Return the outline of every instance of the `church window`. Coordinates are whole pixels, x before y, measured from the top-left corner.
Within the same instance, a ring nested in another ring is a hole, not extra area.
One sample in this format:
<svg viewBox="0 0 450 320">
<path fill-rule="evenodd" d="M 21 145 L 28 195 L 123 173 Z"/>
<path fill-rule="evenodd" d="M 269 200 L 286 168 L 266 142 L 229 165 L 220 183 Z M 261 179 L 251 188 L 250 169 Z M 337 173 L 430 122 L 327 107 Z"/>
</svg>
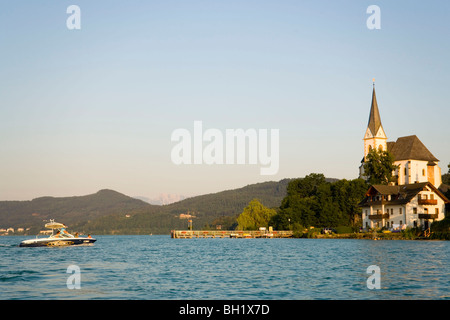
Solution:
<svg viewBox="0 0 450 320">
<path fill-rule="evenodd" d="M 413 214 L 417 214 L 417 208 L 415 208 L 417 207 L 413 208 Z"/>
</svg>

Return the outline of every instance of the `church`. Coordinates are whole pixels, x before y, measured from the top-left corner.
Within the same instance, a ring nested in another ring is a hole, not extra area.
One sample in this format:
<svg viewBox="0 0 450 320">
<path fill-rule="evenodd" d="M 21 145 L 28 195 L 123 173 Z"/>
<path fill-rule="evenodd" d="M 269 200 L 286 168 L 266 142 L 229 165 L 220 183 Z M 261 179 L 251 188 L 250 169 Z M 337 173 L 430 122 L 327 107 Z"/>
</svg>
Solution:
<svg viewBox="0 0 450 320">
<path fill-rule="evenodd" d="M 364 229 L 384 227 L 390 229 L 404 229 L 408 227 L 421 227 L 427 230 L 432 222 L 444 219 L 445 215 L 445 204 L 450 202 L 439 189 L 442 185 L 441 170 L 438 164 L 439 160 L 432 154 L 416 135 L 401 137 L 394 142 L 388 142 L 386 134 L 382 125 L 375 90 L 375 85 L 373 85 L 372 99 L 368 125 L 364 137 L 364 154 L 359 171 L 359 177 L 365 179 L 364 167 L 369 151 L 373 149 L 386 150 L 394 156 L 394 164 L 399 167 L 393 173 L 395 180 L 388 185 L 372 185 L 361 202 L 363 227 Z"/>
</svg>

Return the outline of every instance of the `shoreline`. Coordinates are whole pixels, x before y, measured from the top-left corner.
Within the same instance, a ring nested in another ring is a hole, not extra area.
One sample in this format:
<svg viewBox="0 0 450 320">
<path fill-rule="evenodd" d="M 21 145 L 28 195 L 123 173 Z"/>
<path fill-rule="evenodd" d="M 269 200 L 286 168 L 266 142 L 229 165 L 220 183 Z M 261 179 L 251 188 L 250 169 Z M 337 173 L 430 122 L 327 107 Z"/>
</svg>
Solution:
<svg viewBox="0 0 450 320">
<path fill-rule="evenodd" d="M 448 239 L 436 237 L 431 236 L 431 237 L 412 236 L 410 235 L 406 236 L 401 233 L 376 233 L 375 235 L 372 233 L 354 233 L 332 234 L 319 234 L 315 233 L 311 234 L 304 233 L 300 236 L 281 237 L 284 239 L 343 239 L 366 240 L 407 240 L 436 241 L 448 241 Z M 171 234 L 97 234 L 97 236 L 161 236 L 159 235 L 171 237 Z M 30 237 L 36 235 L 0 235 L 0 237 Z M 252 238 L 250 239 L 264 239 L 264 237 Z M 211 237 L 201 237 L 207 239 L 214 239 Z M 246 239 L 244 236 L 240 239 Z M 194 239 L 198 239 L 195 236 Z"/>
<path fill-rule="evenodd" d="M 345 234 L 316 234 L 310 237 L 297 237 L 299 238 L 322 239 L 345 239 L 368 240 L 412 240 L 431 241 L 435 240 L 442 241 L 446 241 L 446 239 L 428 238 L 417 236 L 413 237 L 404 235 L 400 233 L 376 233 L 375 235 L 371 233 L 349 233 Z"/>
</svg>

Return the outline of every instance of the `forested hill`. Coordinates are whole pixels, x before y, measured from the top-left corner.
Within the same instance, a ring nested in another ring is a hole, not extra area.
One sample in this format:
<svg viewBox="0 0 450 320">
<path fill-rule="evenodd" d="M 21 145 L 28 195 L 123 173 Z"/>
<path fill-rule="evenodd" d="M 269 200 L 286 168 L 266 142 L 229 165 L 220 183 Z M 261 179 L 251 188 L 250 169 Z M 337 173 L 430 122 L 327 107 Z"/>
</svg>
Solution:
<svg viewBox="0 0 450 320">
<path fill-rule="evenodd" d="M 187 219 L 180 219 L 180 214 L 185 214 L 189 211 L 193 216 L 194 228 L 202 228 L 205 224 L 220 223 L 227 223 L 227 216 L 235 218 L 252 199 L 257 198 L 265 205 L 271 207 L 278 207 L 286 194 L 286 189 L 289 179 L 285 179 L 277 182 L 268 182 L 253 184 L 237 189 L 193 197 L 168 205 L 161 206 L 149 204 L 112 190 L 102 190 L 92 195 L 69 197 L 43 197 L 34 199 L 30 201 L 0 201 L 0 228 L 31 228 L 27 233 L 34 234 L 43 228 L 46 220 L 53 219 L 68 225 L 71 231 L 89 232 L 99 234 L 124 234 L 169 233 L 171 229 L 181 227 L 186 228 Z"/>
<path fill-rule="evenodd" d="M 287 187 L 290 179 L 284 179 L 277 182 L 273 181 L 249 185 L 238 189 L 228 190 L 216 193 L 198 196 L 186 199 L 169 205 L 146 207 L 128 212 L 127 214 L 122 213 L 101 217 L 87 224 L 81 224 L 76 227 L 98 234 L 169 234 L 171 229 L 175 229 L 180 228 L 187 229 L 188 221 L 189 218 L 183 218 L 183 214 L 191 214 L 195 229 L 201 229 L 207 226 L 215 227 L 217 225 L 222 225 L 223 229 L 231 227 L 237 217 L 249 203 L 253 199 L 257 198 L 265 205 L 269 207 L 278 207 L 285 196 Z"/>
<path fill-rule="evenodd" d="M 151 208 L 153 206 L 145 202 L 127 196 L 115 191 L 106 189 L 101 190 L 94 194 L 84 196 L 62 197 L 42 197 L 34 199 L 30 201 L 0 201 L 0 228 L 31 228 L 30 232 L 35 232 L 42 229 L 46 220 L 54 219 L 70 226 L 76 223 L 85 222 L 96 219 L 102 216 L 109 215 L 116 213 L 132 211 L 141 208 Z"/>
<path fill-rule="evenodd" d="M 127 214 L 118 214 L 102 217 L 90 222 L 89 224 L 76 226 L 80 229 L 99 234 L 169 234 L 171 229 L 187 229 L 189 218 L 193 221 L 193 229 L 214 228 L 220 225 L 224 229 L 234 228 L 238 216 L 252 199 L 257 199 L 264 205 L 271 208 L 278 208 L 287 193 L 287 186 L 292 179 L 284 179 L 277 182 L 273 181 L 249 185 L 238 189 L 228 190 L 216 193 L 193 197 L 171 204 L 157 207 L 153 206 L 132 211 Z M 331 182 L 338 181 L 338 179 L 327 178 L 326 181 Z M 182 216 L 187 214 L 193 217 Z"/>
<path fill-rule="evenodd" d="M 224 228 L 233 227 L 237 217 L 252 199 L 258 199 L 263 205 L 273 208 L 278 208 L 286 195 L 287 185 L 293 179 L 284 179 L 280 181 L 272 181 L 248 185 L 241 188 L 193 197 L 168 205 L 152 205 L 112 190 L 103 190 L 91 195 L 71 197 L 43 197 L 34 199 L 30 201 L 0 201 L 0 228 L 31 228 L 25 234 L 35 234 L 44 228 L 45 221 L 51 219 L 68 225 L 70 231 L 98 234 L 169 234 L 171 229 L 180 228 L 186 229 L 188 222 L 186 214 L 190 214 L 195 229 L 220 225 Z M 326 179 L 331 182 L 338 179 Z"/>
</svg>

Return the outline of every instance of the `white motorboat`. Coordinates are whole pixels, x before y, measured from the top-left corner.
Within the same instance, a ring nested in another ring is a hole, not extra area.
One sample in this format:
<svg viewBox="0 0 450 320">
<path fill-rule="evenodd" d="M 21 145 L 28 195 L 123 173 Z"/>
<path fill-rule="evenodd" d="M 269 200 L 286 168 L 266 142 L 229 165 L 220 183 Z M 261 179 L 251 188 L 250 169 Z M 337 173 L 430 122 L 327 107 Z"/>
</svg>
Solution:
<svg viewBox="0 0 450 320">
<path fill-rule="evenodd" d="M 63 246 L 80 245 L 84 245 L 93 244 L 96 240 L 89 235 L 88 237 L 83 236 L 73 235 L 67 232 L 67 226 L 61 223 L 55 222 L 54 220 L 50 220 L 50 222 L 45 224 L 45 227 L 52 230 L 52 234 L 47 238 L 38 238 L 26 240 L 22 241 L 19 246 L 22 247 L 31 247 L 54 246 Z"/>
</svg>

